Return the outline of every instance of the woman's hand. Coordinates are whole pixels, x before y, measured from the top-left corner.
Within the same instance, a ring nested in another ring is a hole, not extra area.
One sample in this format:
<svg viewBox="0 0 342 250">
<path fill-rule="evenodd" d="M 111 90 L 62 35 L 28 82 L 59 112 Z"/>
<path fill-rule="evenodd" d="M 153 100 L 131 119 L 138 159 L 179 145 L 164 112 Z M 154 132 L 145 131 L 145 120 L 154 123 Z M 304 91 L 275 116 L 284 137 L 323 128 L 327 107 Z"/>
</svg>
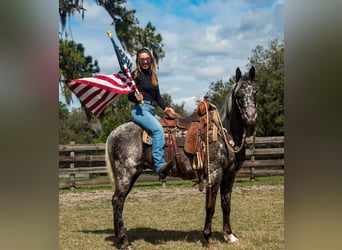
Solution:
<svg viewBox="0 0 342 250">
<path fill-rule="evenodd" d="M 143 96 L 140 92 L 139 94 L 136 94 L 135 96 L 138 101 L 138 102 L 142 102 L 143 100 Z"/>
<path fill-rule="evenodd" d="M 173 119 L 178 117 L 178 113 L 177 115 L 173 108 L 169 107 L 166 107 L 164 110 L 164 112 L 168 117 L 173 118 Z"/>
</svg>

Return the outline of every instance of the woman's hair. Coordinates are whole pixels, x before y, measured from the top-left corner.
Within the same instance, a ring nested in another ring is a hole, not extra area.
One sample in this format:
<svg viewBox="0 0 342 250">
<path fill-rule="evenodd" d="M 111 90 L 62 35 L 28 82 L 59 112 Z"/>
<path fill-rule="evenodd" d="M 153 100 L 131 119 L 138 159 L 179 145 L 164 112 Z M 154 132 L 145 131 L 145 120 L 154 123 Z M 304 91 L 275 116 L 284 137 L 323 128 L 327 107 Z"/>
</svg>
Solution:
<svg viewBox="0 0 342 250">
<path fill-rule="evenodd" d="M 136 60 L 136 70 L 134 74 L 134 78 L 138 76 L 142 70 L 140 66 L 140 62 L 139 61 L 141 52 L 142 53 L 147 53 L 149 56 L 151 60 L 150 68 L 151 80 L 152 84 L 155 86 L 159 85 L 158 84 L 158 81 L 156 73 L 156 65 L 153 57 L 150 51 L 146 48 L 143 48 L 137 51 Z"/>
</svg>

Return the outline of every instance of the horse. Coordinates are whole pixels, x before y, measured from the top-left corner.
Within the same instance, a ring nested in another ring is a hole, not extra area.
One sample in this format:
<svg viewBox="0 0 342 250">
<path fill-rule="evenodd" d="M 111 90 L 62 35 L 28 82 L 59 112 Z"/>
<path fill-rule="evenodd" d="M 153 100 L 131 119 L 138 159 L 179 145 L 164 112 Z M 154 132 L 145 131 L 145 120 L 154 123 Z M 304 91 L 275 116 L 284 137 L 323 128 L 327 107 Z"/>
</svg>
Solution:
<svg viewBox="0 0 342 250">
<path fill-rule="evenodd" d="M 230 223 L 231 198 L 233 186 L 237 172 L 241 167 L 245 158 L 246 143 L 245 139 L 247 130 L 256 126 L 257 111 L 256 102 L 256 97 L 255 68 L 252 66 L 249 71 L 248 75 L 242 75 L 240 69 L 237 67 L 235 74 L 236 79 L 230 91 L 221 104 L 217 108 L 223 126 L 226 131 L 233 139 L 235 146 L 230 151 L 226 141 L 225 137 L 222 132 L 216 141 L 209 144 L 210 164 L 205 178 L 211 177 L 206 181 L 212 184 L 206 186 L 206 214 L 203 232 L 203 236 L 209 246 L 215 243 L 211 228 L 212 220 L 215 210 L 215 203 L 218 192 L 220 189 L 221 205 L 223 216 L 223 233 L 224 239 L 228 242 L 234 242 L 239 241 L 237 237 L 232 231 Z M 125 230 L 123 217 L 122 216 L 125 200 L 137 179 L 144 170 L 148 168 L 153 169 L 153 163 L 151 153 L 151 146 L 145 144 L 142 140 L 142 128 L 133 122 L 128 122 L 119 126 L 110 133 L 107 139 L 105 151 L 107 168 L 110 176 L 114 184 L 114 191 L 112 199 L 114 234 L 117 237 L 119 246 L 125 249 L 134 249 L 128 238 Z M 188 154 L 181 152 L 185 164 L 190 164 L 192 160 Z"/>
</svg>

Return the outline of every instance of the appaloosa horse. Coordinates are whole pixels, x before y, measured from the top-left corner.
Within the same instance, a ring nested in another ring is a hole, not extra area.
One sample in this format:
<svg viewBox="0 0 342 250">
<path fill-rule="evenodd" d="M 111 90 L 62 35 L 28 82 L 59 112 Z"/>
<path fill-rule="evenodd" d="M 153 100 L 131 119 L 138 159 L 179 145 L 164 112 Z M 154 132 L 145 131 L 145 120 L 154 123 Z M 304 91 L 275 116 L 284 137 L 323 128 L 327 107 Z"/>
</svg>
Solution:
<svg viewBox="0 0 342 250">
<path fill-rule="evenodd" d="M 229 147 L 222 129 L 216 141 L 209 143 L 207 152 L 210 156 L 210 163 L 208 169 L 204 175 L 210 185 L 206 186 L 206 217 L 203 232 L 203 236 L 209 244 L 214 243 L 211 227 L 213 217 L 215 210 L 215 203 L 217 194 L 220 188 L 222 214 L 223 212 L 223 234 L 226 241 L 230 242 L 234 242 L 238 240 L 232 231 L 230 224 L 230 210 L 232 189 L 236 174 L 240 168 L 244 160 L 245 154 L 245 133 L 248 127 L 255 127 L 257 114 L 256 107 L 256 85 L 254 81 L 255 73 L 254 66 L 249 71 L 248 76 L 242 76 L 240 69 L 236 68 L 236 82 L 227 96 L 218 108 L 219 113 L 223 126 L 233 138 L 235 144 L 235 148 Z M 112 199 L 114 222 L 114 234 L 118 238 L 119 246 L 126 249 L 133 249 L 125 230 L 122 214 L 125 200 L 137 179 L 144 169 L 150 168 L 153 169 L 153 164 L 151 154 L 151 147 L 142 142 L 142 128 L 132 122 L 128 122 L 118 127 L 108 136 L 106 144 L 106 160 L 109 173 L 115 185 L 114 193 Z M 185 164 L 190 165 L 192 160 L 188 154 L 181 152 Z"/>
</svg>

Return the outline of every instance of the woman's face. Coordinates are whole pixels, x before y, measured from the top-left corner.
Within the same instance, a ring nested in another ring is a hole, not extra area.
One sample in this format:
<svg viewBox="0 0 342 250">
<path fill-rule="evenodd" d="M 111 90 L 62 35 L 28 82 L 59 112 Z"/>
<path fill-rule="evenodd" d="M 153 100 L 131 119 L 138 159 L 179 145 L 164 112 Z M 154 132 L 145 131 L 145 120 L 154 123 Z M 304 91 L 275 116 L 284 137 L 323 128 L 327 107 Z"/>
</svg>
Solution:
<svg viewBox="0 0 342 250">
<path fill-rule="evenodd" d="M 146 70 L 150 68 L 151 63 L 151 59 L 148 53 L 144 52 L 142 52 L 141 54 L 140 52 L 139 59 L 139 63 L 141 68 Z"/>
</svg>

